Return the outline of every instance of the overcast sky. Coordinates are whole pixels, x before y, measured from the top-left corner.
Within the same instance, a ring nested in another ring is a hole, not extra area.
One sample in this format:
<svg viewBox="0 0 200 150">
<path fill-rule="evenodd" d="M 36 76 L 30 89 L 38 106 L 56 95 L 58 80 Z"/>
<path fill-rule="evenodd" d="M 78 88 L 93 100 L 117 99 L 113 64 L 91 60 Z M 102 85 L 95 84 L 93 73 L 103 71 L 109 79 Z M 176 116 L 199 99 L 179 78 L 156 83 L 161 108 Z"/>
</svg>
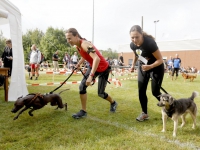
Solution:
<svg viewBox="0 0 200 150">
<path fill-rule="evenodd" d="M 200 0 L 94 0 L 94 45 L 99 49 L 106 49 L 111 48 L 114 50 L 118 50 L 118 46 L 121 45 L 130 43 L 129 31 L 131 27 L 136 24 L 141 25 L 141 19 L 143 15 L 143 25 L 144 31 L 154 36 L 155 36 L 155 20 L 160 20 L 156 25 L 156 41 L 166 41 L 186 39 L 200 39 Z M 93 6 L 93 0 L 9 0 L 21 10 L 22 18 L 22 29 L 24 34 L 29 29 L 40 29 L 45 32 L 48 27 L 61 28 L 67 29 L 73 27 L 77 29 L 82 37 L 85 37 L 87 40 L 92 41 Z M 9 38 L 9 31 L 7 25 L 2 25 L 0 28 L 3 32 L 4 36 Z"/>
</svg>

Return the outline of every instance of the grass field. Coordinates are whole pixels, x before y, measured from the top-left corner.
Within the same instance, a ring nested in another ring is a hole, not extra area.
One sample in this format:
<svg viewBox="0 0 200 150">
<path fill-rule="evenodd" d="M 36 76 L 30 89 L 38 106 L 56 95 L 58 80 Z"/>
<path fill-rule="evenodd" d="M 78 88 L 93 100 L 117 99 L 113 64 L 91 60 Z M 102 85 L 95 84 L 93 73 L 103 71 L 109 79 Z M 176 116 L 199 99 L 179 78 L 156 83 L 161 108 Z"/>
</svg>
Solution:
<svg viewBox="0 0 200 150">
<path fill-rule="evenodd" d="M 149 100 L 148 107 L 148 113 L 150 117 L 149 121 L 138 122 L 134 119 L 142 112 L 138 98 L 137 83 L 137 78 L 130 79 L 121 81 L 122 87 L 117 87 L 112 83 L 107 85 L 106 90 L 118 103 L 118 107 L 116 113 L 110 113 L 109 110 L 110 106 L 108 102 L 102 99 L 97 96 L 97 84 L 94 85 L 88 88 L 88 101 L 87 108 L 88 116 L 85 118 L 77 120 L 72 118 L 72 114 L 80 110 L 80 103 L 78 91 L 78 84 L 67 84 L 62 86 L 56 93 L 66 88 L 70 88 L 70 90 L 62 93 L 63 102 L 68 102 L 68 110 L 54 110 L 55 107 L 48 105 L 41 109 L 34 112 L 33 111 L 34 117 L 29 116 L 27 111 L 20 115 L 18 119 L 14 121 L 13 119 L 16 114 L 11 113 L 14 102 L 4 102 L 3 87 L 0 88 L 0 150 L 181 150 L 200 149 L 200 115 L 198 112 L 197 121 L 197 128 L 192 130 L 192 120 L 188 114 L 186 125 L 182 128 L 178 128 L 177 137 L 175 138 L 172 137 L 173 125 L 173 121 L 168 119 L 166 133 L 162 133 L 161 109 L 157 105 L 157 101 L 153 96 L 152 97 L 150 83 L 147 92 Z M 196 91 L 200 92 L 200 77 L 196 78 L 193 83 L 188 81 L 184 82 L 181 76 L 175 81 L 172 81 L 165 76 L 162 87 L 177 99 L 179 98 L 190 97 L 192 92 Z M 38 81 L 29 80 L 26 73 L 27 84 L 37 83 L 58 82 L 64 81 L 67 77 L 66 75 L 51 75 L 41 74 Z M 29 93 L 46 93 L 51 91 L 59 85 L 54 86 L 28 86 Z M 73 75 L 68 81 L 80 81 L 82 77 L 79 75 Z M 200 106 L 200 99 L 198 96 L 195 100 L 198 107 Z M 131 76 L 125 75 L 117 78 L 127 78 Z M 182 123 L 179 120 L 179 125 Z"/>
</svg>

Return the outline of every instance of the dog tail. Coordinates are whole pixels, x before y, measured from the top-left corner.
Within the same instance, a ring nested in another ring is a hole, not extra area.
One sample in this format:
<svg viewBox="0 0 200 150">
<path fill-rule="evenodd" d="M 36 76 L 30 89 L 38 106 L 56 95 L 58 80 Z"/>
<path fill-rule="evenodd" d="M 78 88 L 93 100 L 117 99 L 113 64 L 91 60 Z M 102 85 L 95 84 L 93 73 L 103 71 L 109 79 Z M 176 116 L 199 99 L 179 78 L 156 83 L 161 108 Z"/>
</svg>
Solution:
<svg viewBox="0 0 200 150">
<path fill-rule="evenodd" d="M 63 92 L 67 90 L 70 90 L 68 89 L 64 89 L 66 90 L 62 90 L 62 91 L 58 93 L 59 95 Z"/>
<path fill-rule="evenodd" d="M 196 91 L 195 90 L 192 94 L 191 99 L 194 100 L 194 98 L 198 96 L 200 94 Z"/>
</svg>

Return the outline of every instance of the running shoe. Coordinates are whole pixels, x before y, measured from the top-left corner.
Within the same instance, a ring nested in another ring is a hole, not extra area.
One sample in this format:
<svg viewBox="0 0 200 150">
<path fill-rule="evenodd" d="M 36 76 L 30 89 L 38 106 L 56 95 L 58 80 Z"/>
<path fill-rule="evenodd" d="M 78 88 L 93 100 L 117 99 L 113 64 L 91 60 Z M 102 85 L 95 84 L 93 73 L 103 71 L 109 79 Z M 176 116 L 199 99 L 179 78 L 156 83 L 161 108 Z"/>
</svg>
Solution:
<svg viewBox="0 0 200 150">
<path fill-rule="evenodd" d="M 73 118 L 77 119 L 82 118 L 87 116 L 87 112 L 83 111 L 85 110 L 81 110 L 77 113 L 72 115 Z"/>
<path fill-rule="evenodd" d="M 148 114 L 145 114 L 143 111 L 136 119 L 136 120 L 141 122 L 145 120 L 148 120 L 149 118 Z"/>
<path fill-rule="evenodd" d="M 115 100 L 110 106 L 110 112 L 115 112 L 118 104 L 117 103 Z"/>
</svg>

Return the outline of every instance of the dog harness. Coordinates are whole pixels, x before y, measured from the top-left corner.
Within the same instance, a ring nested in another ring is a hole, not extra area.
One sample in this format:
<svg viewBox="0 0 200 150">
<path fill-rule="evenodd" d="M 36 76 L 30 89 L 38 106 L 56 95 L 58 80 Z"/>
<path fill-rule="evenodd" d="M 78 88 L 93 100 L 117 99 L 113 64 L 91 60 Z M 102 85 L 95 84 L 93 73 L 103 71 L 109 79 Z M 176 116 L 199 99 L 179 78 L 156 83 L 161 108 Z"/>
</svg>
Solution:
<svg viewBox="0 0 200 150">
<path fill-rule="evenodd" d="M 175 112 L 175 107 L 173 106 L 171 106 L 169 110 L 164 109 L 164 111 L 167 115 L 168 117 L 172 118 L 172 116 Z"/>
<path fill-rule="evenodd" d="M 42 103 L 44 101 L 42 101 L 44 97 L 42 94 L 38 93 L 34 94 L 36 93 L 32 93 L 27 95 L 35 95 L 27 105 L 26 103 L 26 106 L 29 105 L 37 99 L 35 98 L 39 98 Z"/>
</svg>

